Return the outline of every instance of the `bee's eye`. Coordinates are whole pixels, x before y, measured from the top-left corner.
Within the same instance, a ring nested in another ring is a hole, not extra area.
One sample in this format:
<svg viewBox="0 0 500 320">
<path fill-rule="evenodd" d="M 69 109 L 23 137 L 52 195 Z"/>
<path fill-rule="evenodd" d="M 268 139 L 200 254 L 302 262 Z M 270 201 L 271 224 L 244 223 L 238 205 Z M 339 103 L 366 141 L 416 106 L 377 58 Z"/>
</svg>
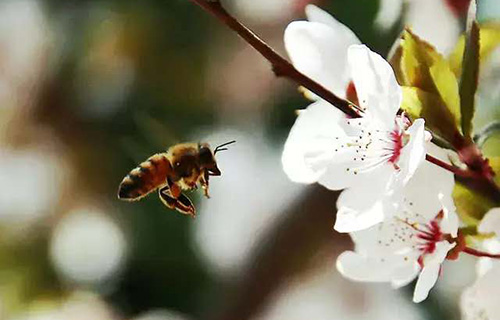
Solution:
<svg viewBox="0 0 500 320">
<path fill-rule="evenodd" d="M 200 162 L 205 163 L 211 163 L 213 160 L 213 158 L 211 150 L 207 147 L 201 147 L 199 150 L 199 154 Z"/>
</svg>

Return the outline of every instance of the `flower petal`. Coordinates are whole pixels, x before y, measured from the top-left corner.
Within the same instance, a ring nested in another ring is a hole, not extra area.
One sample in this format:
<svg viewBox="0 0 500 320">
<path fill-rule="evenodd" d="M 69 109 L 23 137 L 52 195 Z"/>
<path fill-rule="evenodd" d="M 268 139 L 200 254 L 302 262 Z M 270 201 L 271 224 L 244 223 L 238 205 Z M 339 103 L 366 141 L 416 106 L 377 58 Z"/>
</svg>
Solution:
<svg viewBox="0 0 500 320">
<path fill-rule="evenodd" d="M 331 15 L 327 12 L 316 6 L 311 4 L 306 6 L 305 11 L 307 17 L 310 22 L 316 22 L 324 24 L 328 26 L 334 30 L 336 34 L 340 35 L 345 41 L 344 46 L 344 50 L 347 51 L 347 48 L 352 44 L 360 44 L 361 42 L 355 34 L 346 26 L 337 20 Z"/>
<path fill-rule="evenodd" d="M 340 97 L 345 97 L 346 88 L 350 80 L 346 65 L 347 57 L 347 48 L 352 44 L 359 43 L 359 41 L 348 28 L 337 22 L 336 27 L 317 22 L 296 21 L 289 24 L 285 31 L 284 38 L 285 47 L 295 67 L 300 71 L 313 79 Z"/>
<path fill-rule="evenodd" d="M 394 191 L 388 188 L 387 179 L 370 179 L 370 183 L 360 184 L 348 189 L 344 190 L 339 197 L 337 201 L 337 211 L 336 220 L 334 228 L 337 232 L 350 232 L 363 230 L 383 221 L 385 217 L 392 216 L 396 209 L 394 205 Z"/>
<path fill-rule="evenodd" d="M 324 171 L 321 167 L 314 171 L 305 161 L 306 154 L 315 149 L 322 149 L 316 145 L 321 144 L 321 138 L 327 138 L 342 134 L 342 129 L 337 125 L 344 116 L 341 112 L 324 101 L 320 100 L 312 104 L 305 110 L 300 111 L 296 121 L 291 130 L 285 143 L 282 158 L 282 163 L 284 171 L 292 181 L 302 183 L 312 183 L 317 181 Z"/>
<path fill-rule="evenodd" d="M 393 274 L 391 282 L 391 286 L 395 289 L 397 289 L 407 285 L 413 281 L 417 276 L 420 271 L 420 267 L 419 267 L 418 263 L 414 263 L 413 262 L 412 267 L 407 266 L 403 267 L 401 267 L 393 271 Z"/>
<path fill-rule="evenodd" d="M 395 170 L 392 164 L 383 161 L 383 159 L 375 158 L 368 159 L 365 161 L 361 161 L 361 154 L 358 154 L 356 148 L 352 147 L 350 148 L 343 148 L 340 153 L 333 152 L 323 175 L 319 178 L 318 182 L 327 188 L 333 190 L 338 190 L 364 184 L 368 181 L 371 183 L 377 180 L 389 182 L 394 174 Z M 333 145 L 330 149 L 335 148 Z"/>
<path fill-rule="evenodd" d="M 406 146 L 403 147 L 401 157 L 399 162 L 401 168 L 404 168 L 403 175 L 403 183 L 406 184 L 413 175 L 417 169 L 422 163 L 425 159 L 426 151 L 426 146 L 425 121 L 422 119 L 416 119 L 412 125 L 408 128 L 406 133 L 409 135 L 410 139 Z"/>
<path fill-rule="evenodd" d="M 362 108 L 366 110 L 367 114 L 380 121 L 387 127 L 392 128 L 395 116 L 400 107 L 402 99 L 402 91 L 396 80 L 393 70 L 386 60 L 379 55 L 363 45 L 351 45 L 348 50 L 348 62 L 352 77 L 357 93 L 359 102 Z"/>
<path fill-rule="evenodd" d="M 451 244 L 445 241 L 441 241 L 436 244 L 436 249 L 434 253 L 425 258 L 424 266 L 418 278 L 415 288 L 413 299 L 414 302 L 417 303 L 421 302 L 426 299 L 431 289 L 435 284 L 437 280 L 439 275 L 442 262 L 444 261 L 449 250 L 454 247 L 454 244 Z"/>
<path fill-rule="evenodd" d="M 497 238 L 500 238 L 500 208 L 493 208 L 487 212 L 478 226 L 478 231 L 481 233 L 495 233 Z"/>
<path fill-rule="evenodd" d="M 498 297 L 500 293 L 498 282 L 500 275 L 500 267 L 496 265 L 484 275 L 477 279 L 475 283 L 464 291 L 461 298 L 462 319 L 469 320 L 483 319 L 494 320 L 500 320 L 500 306 L 498 302 Z"/>
<path fill-rule="evenodd" d="M 416 170 L 414 175 L 409 181 L 404 188 L 404 200 L 407 207 L 423 216 L 429 220 L 434 218 L 442 208 L 446 210 L 448 216 L 455 215 L 455 207 L 453 202 L 452 193 L 454 185 L 454 179 L 453 174 L 429 162 L 423 161 L 420 167 Z M 452 230 L 448 230 L 445 232 L 452 232 Z M 425 198 L 425 201 L 420 200 Z"/>
<path fill-rule="evenodd" d="M 339 256 L 336 263 L 337 269 L 342 275 L 352 280 L 358 281 L 379 282 L 390 282 L 396 285 L 408 283 L 416 277 L 418 273 L 418 266 L 412 262 L 408 261 L 404 261 L 402 257 L 396 256 L 388 256 L 381 259 L 377 257 L 378 258 L 364 256 L 355 252 L 350 251 L 346 251 Z"/>
</svg>

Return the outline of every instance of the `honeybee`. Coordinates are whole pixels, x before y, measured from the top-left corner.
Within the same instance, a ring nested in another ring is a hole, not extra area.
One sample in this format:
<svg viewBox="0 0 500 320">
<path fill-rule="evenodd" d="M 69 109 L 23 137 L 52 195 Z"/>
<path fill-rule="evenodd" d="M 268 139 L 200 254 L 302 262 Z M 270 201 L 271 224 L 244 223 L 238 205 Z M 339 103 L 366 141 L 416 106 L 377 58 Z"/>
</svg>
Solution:
<svg viewBox="0 0 500 320">
<path fill-rule="evenodd" d="M 122 181 L 118 190 L 118 198 L 127 201 L 136 201 L 141 199 L 150 193 L 158 189 L 159 198 L 168 208 L 176 210 L 184 214 L 194 217 L 196 213 L 195 207 L 191 201 L 182 191 L 197 189 L 199 183 L 202 187 L 205 196 L 209 199 L 209 176 L 220 176 L 221 172 L 217 166 L 215 158 L 215 154 L 220 151 L 227 150 L 226 146 L 236 142 L 233 140 L 218 146 L 212 151 L 208 143 L 183 143 L 172 146 L 166 152 L 154 154 L 130 172 Z"/>
</svg>

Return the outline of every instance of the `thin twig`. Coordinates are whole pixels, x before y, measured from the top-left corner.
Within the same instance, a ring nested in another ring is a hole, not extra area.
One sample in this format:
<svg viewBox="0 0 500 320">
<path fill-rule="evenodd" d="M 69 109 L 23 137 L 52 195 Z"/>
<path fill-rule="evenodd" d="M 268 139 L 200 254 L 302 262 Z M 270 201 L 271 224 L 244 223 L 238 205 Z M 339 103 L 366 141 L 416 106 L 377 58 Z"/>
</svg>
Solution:
<svg viewBox="0 0 500 320">
<path fill-rule="evenodd" d="M 440 167 L 453 173 L 454 175 L 466 178 L 472 178 L 476 176 L 477 175 L 473 172 L 469 170 L 464 170 L 457 167 L 449 164 L 443 161 L 428 154 L 426 154 L 426 160 Z"/>
<path fill-rule="evenodd" d="M 354 118 L 358 118 L 362 115 L 356 105 L 337 96 L 320 84 L 300 72 L 289 62 L 268 45 L 252 31 L 237 20 L 225 10 L 220 1 L 202 0 L 190 0 L 214 16 L 234 31 L 271 63 L 273 71 L 278 77 L 285 77 L 308 89 L 320 97 L 327 101 L 350 117 Z"/>
<path fill-rule="evenodd" d="M 447 163 L 428 154 L 426 156 L 426 160 L 440 167 L 453 173 L 457 182 L 461 183 L 465 185 L 470 189 L 480 193 L 494 201 L 495 204 L 500 204 L 500 191 L 498 187 L 494 181 L 485 177 L 479 173 L 469 169 L 462 169 Z"/>
<path fill-rule="evenodd" d="M 462 251 L 466 253 L 477 257 L 485 257 L 497 259 L 500 259 L 500 254 L 493 254 L 468 247 L 465 247 Z"/>
</svg>

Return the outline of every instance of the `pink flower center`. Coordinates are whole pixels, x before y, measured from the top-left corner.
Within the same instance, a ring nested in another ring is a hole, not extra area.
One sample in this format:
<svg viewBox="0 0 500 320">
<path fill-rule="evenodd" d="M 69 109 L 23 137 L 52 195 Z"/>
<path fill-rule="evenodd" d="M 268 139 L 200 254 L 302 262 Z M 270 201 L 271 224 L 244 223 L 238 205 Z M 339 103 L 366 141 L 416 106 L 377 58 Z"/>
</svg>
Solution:
<svg viewBox="0 0 500 320">
<path fill-rule="evenodd" d="M 467 12 L 468 7 L 469 9 L 470 0 L 447 0 L 445 1 L 448 6 L 453 12 L 457 17 L 465 16 Z"/>
<path fill-rule="evenodd" d="M 440 228 L 438 223 L 436 220 L 432 220 L 421 229 L 417 229 L 417 237 L 422 240 L 419 250 L 424 254 L 429 254 L 434 252 L 436 247 L 436 243 L 443 240 L 443 235 Z"/>
<path fill-rule="evenodd" d="M 441 210 L 436 216 L 426 224 L 412 223 L 406 220 L 400 220 L 416 232 L 412 234 L 419 240 L 414 248 L 420 252 L 420 254 L 417 261 L 422 269 L 424 262 L 424 258 L 426 255 L 434 253 L 436 249 L 436 244 L 441 241 L 446 240 L 447 235 L 443 234 L 442 229 L 441 231 L 440 223 L 445 213 Z"/>
<path fill-rule="evenodd" d="M 396 129 L 390 133 L 390 138 L 393 144 L 392 153 L 392 154 L 388 161 L 394 165 L 397 170 L 399 168 L 398 167 L 396 163 L 399 159 L 401 155 L 402 149 L 404 145 L 403 140 L 403 132 L 400 130 Z"/>
<path fill-rule="evenodd" d="M 434 253 L 436 249 L 436 243 L 445 240 L 445 236 L 442 232 L 440 227 L 440 223 L 443 217 L 443 211 L 440 211 L 435 218 L 430 221 L 426 224 L 421 227 L 413 226 L 413 227 L 417 232 L 416 234 L 417 238 L 421 240 L 419 244 L 418 249 L 421 253 L 418 259 L 419 266 L 423 268 L 423 260 L 425 255 Z"/>
</svg>

